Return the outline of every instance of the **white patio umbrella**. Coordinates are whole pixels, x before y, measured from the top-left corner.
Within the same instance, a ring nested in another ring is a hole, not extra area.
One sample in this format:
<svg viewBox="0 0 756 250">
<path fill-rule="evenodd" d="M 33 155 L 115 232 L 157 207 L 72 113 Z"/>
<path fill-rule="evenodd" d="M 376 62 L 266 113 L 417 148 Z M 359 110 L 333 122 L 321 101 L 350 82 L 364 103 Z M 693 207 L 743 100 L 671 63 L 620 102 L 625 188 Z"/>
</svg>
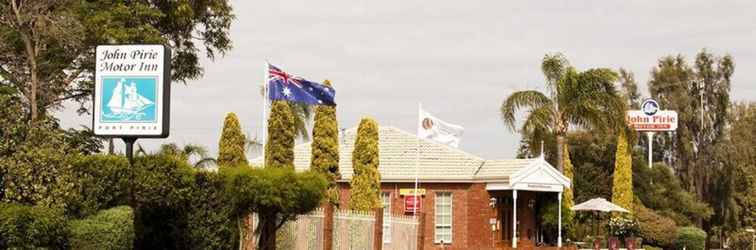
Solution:
<svg viewBox="0 0 756 250">
<path fill-rule="evenodd" d="M 595 198 L 579 204 L 572 207 L 571 210 L 576 211 L 591 211 L 612 212 L 621 212 L 628 213 L 629 211 L 621 207 L 602 198 Z"/>
<path fill-rule="evenodd" d="M 571 210 L 576 211 L 594 211 L 594 216 L 596 218 L 597 212 L 619 212 L 628 213 L 628 210 L 608 201 L 603 198 L 595 198 L 579 204 L 572 207 Z M 596 224 L 596 234 L 598 234 L 598 227 Z"/>
</svg>

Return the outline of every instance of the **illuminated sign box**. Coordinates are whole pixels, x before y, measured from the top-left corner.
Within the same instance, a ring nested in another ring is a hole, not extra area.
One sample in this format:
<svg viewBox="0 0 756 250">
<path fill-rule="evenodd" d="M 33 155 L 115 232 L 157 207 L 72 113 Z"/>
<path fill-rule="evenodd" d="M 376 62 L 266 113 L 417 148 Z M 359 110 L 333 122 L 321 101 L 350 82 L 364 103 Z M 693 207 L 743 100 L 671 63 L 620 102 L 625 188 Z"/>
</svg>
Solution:
<svg viewBox="0 0 756 250">
<path fill-rule="evenodd" d="M 93 96 L 93 129 L 95 135 L 107 137 L 123 137 L 164 138 L 169 136 L 170 86 L 170 50 L 162 45 L 101 45 L 96 48 L 95 90 Z"/>
</svg>

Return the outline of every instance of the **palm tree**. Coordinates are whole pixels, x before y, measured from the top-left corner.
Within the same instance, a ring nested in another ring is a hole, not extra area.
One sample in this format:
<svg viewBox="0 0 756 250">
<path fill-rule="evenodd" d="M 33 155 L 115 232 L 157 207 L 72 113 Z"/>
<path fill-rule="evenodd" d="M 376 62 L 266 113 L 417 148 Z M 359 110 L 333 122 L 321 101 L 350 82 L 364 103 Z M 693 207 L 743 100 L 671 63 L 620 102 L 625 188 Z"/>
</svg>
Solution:
<svg viewBox="0 0 756 250">
<path fill-rule="evenodd" d="M 199 145 L 187 144 L 182 148 L 174 143 L 170 143 L 161 145 L 159 150 L 157 154 L 161 155 L 165 155 L 170 157 L 174 157 L 178 160 L 187 162 L 197 168 L 204 168 L 215 164 L 216 160 L 208 155 L 207 150 L 203 147 Z"/>
<path fill-rule="evenodd" d="M 523 136 L 531 137 L 528 141 L 537 142 L 541 138 L 549 136 L 556 136 L 557 146 L 557 168 L 563 173 L 565 160 L 564 149 L 566 144 L 565 137 L 571 125 L 583 128 L 608 129 L 615 126 L 619 119 L 616 110 L 620 110 L 620 105 L 614 85 L 618 77 L 612 70 L 603 68 L 591 69 L 579 72 L 571 66 L 561 53 L 548 54 L 544 57 L 541 68 L 546 80 L 548 95 L 535 90 L 517 91 L 506 98 L 500 109 L 503 121 L 510 130 L 515 131 L 515 113 L 525 108 L 528 113 L 520 130 Z"/>
</svg>

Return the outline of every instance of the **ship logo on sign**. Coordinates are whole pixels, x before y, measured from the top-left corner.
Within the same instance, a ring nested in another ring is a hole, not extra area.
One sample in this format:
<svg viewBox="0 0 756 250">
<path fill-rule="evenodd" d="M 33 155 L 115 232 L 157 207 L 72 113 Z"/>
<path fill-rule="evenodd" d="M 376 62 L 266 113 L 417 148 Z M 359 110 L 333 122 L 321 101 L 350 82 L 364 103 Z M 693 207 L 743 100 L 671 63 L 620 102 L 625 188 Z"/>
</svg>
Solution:
<svg viewBox="0 0 756 250">
<path fill-rule="evenodd" d="M 101 118 L 102 122 L 155 122 L 157 106 L 155 96 L 156 98 L 157 79 L 154 77 L 105 77 L 103 80 L 103 92 L 101 95 L 101 102 L 104 104 L 101 111 Z"/>
</svg>

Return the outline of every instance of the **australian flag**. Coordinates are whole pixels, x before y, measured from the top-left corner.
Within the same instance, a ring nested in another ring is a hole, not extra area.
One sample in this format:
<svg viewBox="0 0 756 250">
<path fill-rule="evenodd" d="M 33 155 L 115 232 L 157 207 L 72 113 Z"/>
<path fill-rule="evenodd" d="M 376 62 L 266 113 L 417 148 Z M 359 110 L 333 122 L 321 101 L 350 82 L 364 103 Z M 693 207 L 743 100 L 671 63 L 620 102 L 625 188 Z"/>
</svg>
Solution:
<svg viewBox="0 0 756 250">
<path fill-rule="evenodd" d="M 268 76 L 268 95 L 271 100 L 282 100 L 294 102 L 299 102 L 314 105 L 327 105 L 332 106 L 336 105 L 334 100 L 335 96 L 335 92 L 332 87 L 309 81 L 300 77 L 292 76 L 272 65 L 268 64 L 269 69 Z"/>
</svg>

